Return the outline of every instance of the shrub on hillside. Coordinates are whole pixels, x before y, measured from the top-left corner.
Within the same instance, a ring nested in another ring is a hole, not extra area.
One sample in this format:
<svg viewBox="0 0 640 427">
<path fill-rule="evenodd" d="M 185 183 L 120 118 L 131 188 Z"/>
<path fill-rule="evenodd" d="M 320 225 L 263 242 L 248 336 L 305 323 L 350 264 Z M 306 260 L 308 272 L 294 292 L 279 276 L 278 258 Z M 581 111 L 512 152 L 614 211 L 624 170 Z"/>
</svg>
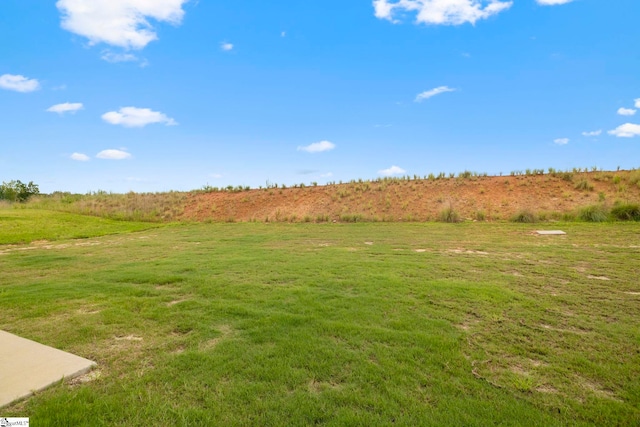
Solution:
<svg viewBox="0 0 640 427">
<path fill-rule="evenodd" d="M 640 205 L 636 204 L 616 204 L 611 211 L 611 215 L 615 218 L 619 220 L 628 221 L 632 220 L 635 221 L 640 221 Z"/>
<path fill-rule="evenodd" d="M 456 223 L 461 222 L 461 219 L 458 213 L 450 206 L 441 211 L 439 215 L 439 220 L 442 222 L 452 223 Z"/>
<path fill-rule="evenodd" d="M 575 189 L 585 191 L 592 191 L 594 190 L 594 186 L 587 180 L 586 179 L 582 179 L 575 185 Z"/>
<path fill-rule="evenodd" d="M 536 216 L 532 211 L 528 210 L 522 210 L 512 217 L 512 221 L 514 222 L 521 223 L 533 223 L 537 222 L 537 218 Z"/>
<path fill-rule="evenodd" d="M 591 205 L 585 207 L 580 210 L 579 214 L 579 218 L 584 221 L 591 222 L 605 222 L 608 218 L 608 212 L 605 206 L 601 205 Z"/>
</svg>

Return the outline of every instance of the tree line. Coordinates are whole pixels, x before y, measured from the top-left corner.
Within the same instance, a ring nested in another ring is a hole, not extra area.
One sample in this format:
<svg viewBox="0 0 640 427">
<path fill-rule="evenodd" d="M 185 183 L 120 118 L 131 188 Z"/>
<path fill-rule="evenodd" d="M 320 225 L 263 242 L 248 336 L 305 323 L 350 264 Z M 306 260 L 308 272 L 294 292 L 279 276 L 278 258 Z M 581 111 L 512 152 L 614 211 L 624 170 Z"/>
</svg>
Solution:
<svg viewBox="0 0 640 427">
<path fill-rule="evenodd" d="M 24 202 L 32 196 L 40 194 L 38 185 L 30 181 L 27 185 L 19 180 L 14 180 L 9 182 L 3 182 L 0 186 L 0 200 L 5 200 L 13 202 Z"/>
</svg>

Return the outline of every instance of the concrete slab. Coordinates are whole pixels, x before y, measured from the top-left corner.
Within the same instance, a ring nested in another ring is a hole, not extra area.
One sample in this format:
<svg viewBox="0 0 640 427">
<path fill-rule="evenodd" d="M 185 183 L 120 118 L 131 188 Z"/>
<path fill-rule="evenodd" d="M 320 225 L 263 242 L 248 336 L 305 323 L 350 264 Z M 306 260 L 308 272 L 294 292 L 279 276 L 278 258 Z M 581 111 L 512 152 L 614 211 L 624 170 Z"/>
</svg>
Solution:
<svg viewBox="0 0 640 427">
<path fill-rule="evenodd" d="M 38 391 L 42 390 L 64 378 L 72 378 L 86 373 L 96 366 L 95 362 L 38 343 L 0 330 L 0 392 L 0 408 L 20 399 L 27 397 Z"/>
<path fill-rule="evenodd" d="M 539 235 L 565 235 L 568 233 L 558 230 L 539 230 L 535 232 L 535 233 Z"/>
</svg>

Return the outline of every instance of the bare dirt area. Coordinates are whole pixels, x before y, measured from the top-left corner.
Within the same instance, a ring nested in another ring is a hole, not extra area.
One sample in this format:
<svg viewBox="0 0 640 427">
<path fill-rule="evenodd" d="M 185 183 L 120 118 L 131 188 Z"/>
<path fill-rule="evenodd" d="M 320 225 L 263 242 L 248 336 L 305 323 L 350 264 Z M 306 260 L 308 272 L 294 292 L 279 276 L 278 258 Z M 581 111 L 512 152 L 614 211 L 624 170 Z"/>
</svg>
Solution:
<svg viewBox="0 0 640 427">
<path fill-rule="evenodd" d="M 349 222 L 362 221 L 437 221 L 445 210 L 452 209 L 461 219 L 478 220 L 505 220 L 524 211 L 533 213 L 544 219 L 561 219 L 564 214 L 574 213 L 582 207 L 599 204 L 612 206 L 615 202 L 636 203 L 640 200 L 640 170 L 612 172 L 565 172 L 549 174 L 482 177 L 474 176 L 450 178 L 415 179 L 411 178 L 368 181 L 353 181 L 349 183 L 289 188 L 275 187 L 236 192 L 230 191 L 218 191 L 194 193 L 188 199 L 181 219 L 201 221 L 239 221 L 314 222 L 337 221 Z"/>
</svg>

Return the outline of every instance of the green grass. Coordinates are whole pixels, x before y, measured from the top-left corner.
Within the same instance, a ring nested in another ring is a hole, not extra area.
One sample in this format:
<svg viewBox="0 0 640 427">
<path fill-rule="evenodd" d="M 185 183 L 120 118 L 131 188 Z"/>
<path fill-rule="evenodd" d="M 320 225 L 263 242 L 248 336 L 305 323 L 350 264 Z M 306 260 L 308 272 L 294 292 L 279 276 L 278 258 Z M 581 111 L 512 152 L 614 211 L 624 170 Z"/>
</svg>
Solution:
<svg viewBox="0 0 640 427">
<path fill-rule="evenodd" d="M 118 233 L 138 231 L 159 227 L 155 224 L 119 221 L 75 214 L 29 209 L 6 209 L 0 209 L 0 244 L 28 243 L 41 240 L 54 241 L 52 240 L 86 238 Z"/>
<path fill-rule="evenodd" d="M 247 223 L 183 225 L 85 240 L 80 247 L 73 240 L 27 251 L 12 246 L 0 256 L 0 329 L 92 359 L 98 363 L 96 379 L 87 383 L 63 382 L 27 400 L 2 409 L 2 416 L 29 416 L 35 425 L 232 425 L 408 425 L 536 425 L 638 425 L 640 418 L 640 293 L 637 280 L 640 255 L 640 227 L 637 223 L 553 224 L 567 232 L 567 236 L 544 237 L 530 235 L 531 224 L 273 224 Z"/>
</svg>

